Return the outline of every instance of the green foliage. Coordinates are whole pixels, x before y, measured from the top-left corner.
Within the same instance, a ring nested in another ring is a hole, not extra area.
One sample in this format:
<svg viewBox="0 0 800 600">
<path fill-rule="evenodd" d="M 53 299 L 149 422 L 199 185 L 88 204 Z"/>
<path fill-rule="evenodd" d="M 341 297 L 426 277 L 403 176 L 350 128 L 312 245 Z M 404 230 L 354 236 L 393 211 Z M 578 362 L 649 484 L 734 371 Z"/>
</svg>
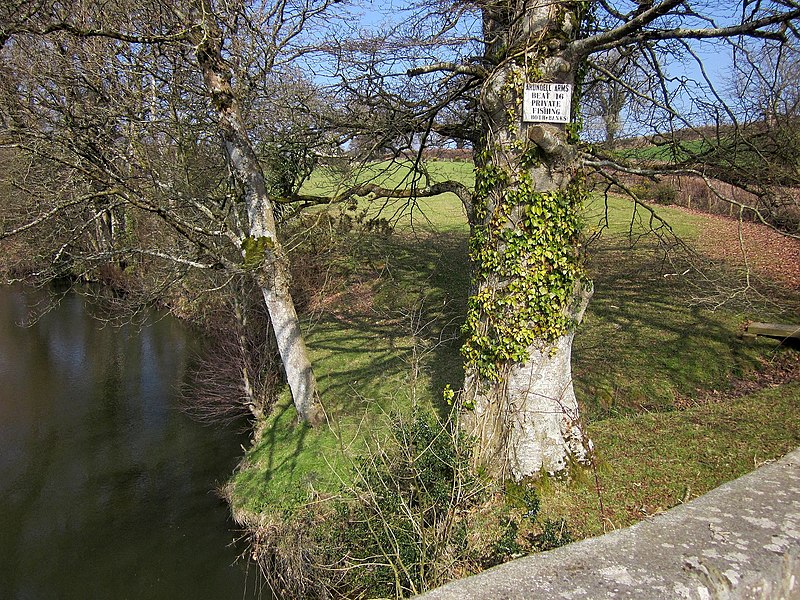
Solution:
<svg viewBox="0 0 800 600">
<path fill-rule="evenodd" d="M 532 521 L 537 519 L 541 505 L 540 497 L 536 489 L 526 484 L 509 481 L 506 485 L 506 501 L 509 505 L 517 508 L 523 510 L 523 517 Z"/>
<path fill-rule="evenodd" d="M 505 501 L 508 509 L 500 535 L 492 546 L 492 552 L 484 560 L 484 567 L 492 566 L 524 554 L 550 550 L 572 542 L 572 534 L 564 518 L 539 518 L 542 505 L 539 492 L 528 482 L 510 482 L 506 484 Z"/>
<path fill-rule="evenodd" d="M 665 181 L 652 181 L 644 179 L 640 184 L 632 186 L 631 191 L 641 200 L 655 204 L 670 205 L 676 202 L 678 193 L 673 184 Z"/>
<path fill-rule="evenodd" d="M 490 164 L 476 172 L 476 214 L 486 214 L 486 202 L 479 201 L 495 194 L 501 199 L 485 223 L 474 226 L 469 249 L 479 290 L 470 298 L 464 331 L 467 336 L 462 352 L 469 366 L 476 369 L 483 378 L 498 381 L 504 364 L 525 360 L 529 347 L 535 342 L 552 343 L 572 326 L 570 308 L 576 285 L 584 275 L 579 249 L 582 226 L 581 214 L 585 193 L 578 182 L 562 190 L 536 192 L 528 173 L 520 174 L 513 186 L 508 184 L 509 176 Z"/>
<path fill-rule="evenodd" d="M 344 486 L 314 529 L 314 540 L 308 544 L 322 554 L 315 559 L 318 564 L 334 565 L 337 572 L 345 574 L 336 583 L 336 591 L 348 597 L 404 597 L 421 592 L 441 584 L 457 573 L 469 572 L 478 565 L 489 566 L 533 550 L 547 550 L 572 541 L 564 519 L 538 521 L 540 502 L 536 490 L 521 484 L 508 484 L 505 506 L 492 505 L 492 497 L 471 468 L 471 444 L 452 421 L 441 421 L 429 413 L 418 411 L 410 418 L 396 418 L 390 428 L 391 436 L 355 461 L 350 485 Z M 481 511 L 491 515 L 477 529 L 474 519 Z"/>
<path fill-rule="evenodd" d="M 269 143 L 260 144 L 258 149 L 271 195 L 280 198 L 287 198 L 292 196 L 315 169 L 318 160 L 314 150 L 301 141 L 299 143 L 290 137 L 285 140 L 273 140 Z M 302 134 L 296 138 L 302 140 Z"/>
<path fill-rule="evenodd" d="M 531 541 L 533 548 L 538 551 L 545 551 L 557 548 L 570 543 L 574 541 L 570 530 L 567 526 L 566 520 L 562 518 L 553 520 L 549 519 L 545 519 L 541 524 L 541 533 L 532 536 Z"/>
<path fill-rule="evenodd" d="M 524 168 L 528 169 L 539 166 L 541 165 L 545 158 L 545 153 L 541 148 L 541 147 L 535 144 L 530 144 L 529 147 L 524 150 L 520 156 L 520 165 Z"/>
<path fill-rule="evenodd" d="M 446 384 L 443 393 L 443 399 L 448 406 L 452 406 L 454 402 L 455 396 L 455 392 L 450 385 L 451 384 Z"/>
<path fill-rule="evenodd" d="M 495 564 L 499 564 L 512 557 L 521 554 L 521 546 L 518 540 L 519 529 L 519 525 L 517 521 L 512 519 L 508 519 L 499 538 L 492 546 L 492 552 L 489 558 L 489 562 L 485 566 L 491 566 Z"/>
<path fill-rule="evenodd" d="M 508 175 L 501 169 L 491 163 L 487 163 L 485 166 L 475 169 L 475 185 L 473 205 L 474 217 L 475 221 L 483 221 L 487 215 L 487 202 L 490 195 L 495 189 L 508 183 Z"/>
<path fill-rule="evenodd" d="M 391 437 L 377 448 L 361 457 L 354 466 L 353 485 L 344 489 L 325 523 L 318 530 L 317 547 L 327 549 L 326 564 L 339 564 L 342 571 L 348 573 L 341 590 L 349 597 L 359 594 L 384 597 L 402 597 L 428 589 L 443 582 L 454 563 L 469 561 L 467 538 L 467 511 L 482 498 L 482 484 L 470 472 L 470 444 L 451 422 L 442 422 L 430 414 L 419 412 L 410 419 L 397 419 L 391 429 Z"/>
</svg>

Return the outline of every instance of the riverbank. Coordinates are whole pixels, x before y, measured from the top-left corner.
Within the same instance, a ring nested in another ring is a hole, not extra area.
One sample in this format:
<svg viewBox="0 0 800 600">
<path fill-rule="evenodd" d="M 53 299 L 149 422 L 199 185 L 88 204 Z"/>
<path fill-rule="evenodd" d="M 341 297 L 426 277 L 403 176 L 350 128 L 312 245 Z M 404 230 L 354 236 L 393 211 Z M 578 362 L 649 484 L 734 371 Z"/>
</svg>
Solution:
<svg viewBox="0 0 800 600">
<path fill-rule="evenodd" d="M 223 491 L 238 522 L 251 533 L 251 556 L 273 577 L 276 589 L 300 596 L 321 596 L 345 589 L 355 594 L 409 595 L 526 553 L 622 527 L 690 499 L 791 449 L 800 440 L 796 356 L 774 341 L 760 339 L 744 344 L 738 337 L 746 320 L 787 320 L 798 314 L 800 292 L 773 280 L 768 270 L 757 278 L 718 253 L 692 254 L 681 243 L 706 242 L 713 218 L 671 208 L 658 209 L 673 228 L 649 232 L 647 220 L 622 199 L 593 199 L 586 211 L 587 229 L 592 238 L 590 270 L 597 291 L 573 347 L 575 384 L 586 424 L 597 450 L 593 469 L 573 471 L 571 482 L 544 479 L 532 485 L 500 487 L 468 473 L 469 447 L 452 433 L 446 389 L 457 389 L 461 382 L 460 331 L 468 293 L 467 226 L 456 197 L 443 196 L 408 205 L 383 207 L 396 221 L 382 221 L 371 207 L 315 213 L 287 236 L 293 240 L 294 289 L 329 422 L 317 431 L 298 424 L 288 394 L 272 398 L 268 380 L 260 390 L 268 417 L 256 420 L 252 444 Z M 204 294 L 214 281 L 185 279 L 178 292 L 158 298 L 186 318 L 197 319 L 215 332 L 220 348 L 197 373 L 220 376 L 210 394 L 196 393 L 211 420 L 247 411 L 248 400 L 236 382 L 242 328 L 224 297 Z M 248 345 L 267 349 L 266 327 L 249 320 Z M 714 248 L 739 243 L 734 229 L 720 227 Z M 447 177 L 469 178 L 469 165 L 441 163 Z M 263 372 L 264 363 L 251 363 L 251 373 Z"/>
<path fill-rule="evenodd" d="M 793 448 L 799 441 L 800 389 L 777 379 L 781 369 L 794 373 L 792 354 L 768 339 L 744 345 L 737 337 L 743 323 L 755 314 L 779 320 L 795 315 L 800 302 L 796 292 L 765 280 L 755 282 L 721 262 L 682 252 L 673 238 L 646 234 L 646 224 L 633 219 L 627 202 L 612 198 L 607 210 L 597 203 L 588 207 L 589 224 L 608 217 L 608 227 L 590 249 L 596 293 L 575 343 L 574 364 L 577 391 L 597 452 L 596 469 L 577 474 L 572 483 L 543 480 L 532 488 L 538 502 L 536 520 L 524 517 L 530 508 L 503 490 L 485 489 L 485 508 L 471 507 L 472 527 L 483 527 L 482 539 L 470 541 L 477 554 L 451 568 L 451 575 L 462 575 L 529 549 L 558 523 L 576 540 L 620 527 L 690 499 Z M 259 424 L 257 437 L 227 489 L 235 515 L 255 529 L 266 568 L 280 560 L 281 548 L 270 548 L 264 529 L 278 531 L 274 522 L 294 523 L 292 543 L 308 543 L 303 569 L 322 557 L 313 555 L 315 540 L 299 535 L 303 525 L 342 517 L 332 508 L 362 477 L 365 457 L 394 442 L 391 432 L 399 414 L 408 419 L 414 407 L 447 413 L 441 390 L 459 384 L 459 334 L 467 288 L 466 229 L 456 200 L 444 197 L 423 204 L 429 220 L 412 228 L 408 221 L 392 236 L 359 233 L 357 243 L 344 249 L 329 269 L 328 287 L 310 301 L 306 330 L 331 427 L 316 432 L 295 424 L 288 398 L 281 397 L 272 416 Z M 701 237 L 701 218 L 683 211 L 666 208 L 662 211 L 680 238 L 691 243 Z M 630 224 L 638 244 L 631 249 Z M 358 570 L 356 563 L 336 567 Z"/>
</svg>

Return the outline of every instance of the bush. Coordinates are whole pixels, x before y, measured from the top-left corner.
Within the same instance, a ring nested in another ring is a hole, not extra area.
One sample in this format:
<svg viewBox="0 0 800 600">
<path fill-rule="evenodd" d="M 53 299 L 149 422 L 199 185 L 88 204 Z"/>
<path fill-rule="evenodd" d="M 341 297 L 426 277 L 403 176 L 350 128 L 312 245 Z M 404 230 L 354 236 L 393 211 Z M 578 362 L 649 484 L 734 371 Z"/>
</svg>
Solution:
<svg viewBox="0 0 800 600">
<path fill-rule="evenodd" d="M 652 202 L 659 204 L 666 205 L 675 204 L 677 197 L 677 191 L 672 184 L 665 182 L 659 182 L 650 187 L 649 198 Z"/>
<path fill-rule="evenodd" d="M 328 526 L 319 529 L 325 539 L 317 539 L 317 546 L 328 548 L 328 561 L 344 560 L 343 570 L 349 573 L 345 586 L 347 596 L 364 595 L 388 597 L 405 597 L 437 586 L 469 569 L 471 562 L 467 538 L 467 514 L 484 496 L 482 483 L 470 472 L 470 443 L 451 421 L 443 422 L 430 414 L 419 412 L 410 419 L 399 419 L 391 429 L 391 439 L 357 461 L 353 484 L 345 489 Z"/>
<path fill-rule="evenodd" d="M 532 551 L 552 549 L 572 540 L 564 519 L 539 521 L 539 497 L 535 489 L 526 484 L 509 484 L 502 495 L 473 473 L 471 441 L 463 435 L 454 419 L 443 421 L 428 412 L 418 411 L 413 416 L 394 419 L 387 436 L 355 461 L 351 479 L 335 498 L 317 499 L 304 508 L 251 528 L 253 553 L 274 593 L 281 597 L 325 598 L 408 597 Z"/>
<path fill-rule="evenodd" d="M 652 203 L 665 205 L 674 204 L 678 197 L 678 193 L 673 183 L 667 181 L 659 180 L 654 182 L 648 179 L 642 179 L 637 184 L 630 186 L 630 190 L 642 201 Z"/>
</svg>

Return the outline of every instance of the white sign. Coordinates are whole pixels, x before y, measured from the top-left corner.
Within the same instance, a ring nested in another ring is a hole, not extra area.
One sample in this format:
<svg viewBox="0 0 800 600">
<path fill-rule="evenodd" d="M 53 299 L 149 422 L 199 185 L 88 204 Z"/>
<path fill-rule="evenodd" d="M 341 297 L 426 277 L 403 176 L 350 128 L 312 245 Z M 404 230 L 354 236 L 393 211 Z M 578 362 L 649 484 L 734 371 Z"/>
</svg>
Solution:
<svg viewBox="0 0 800 600">
<path fill-rule="evenodd" d="M 570 123 L 572 90 L 572 84 L 539 83 L 526 83 L 524 88 L 523 109 L 523 122 Z"/>
</svg>

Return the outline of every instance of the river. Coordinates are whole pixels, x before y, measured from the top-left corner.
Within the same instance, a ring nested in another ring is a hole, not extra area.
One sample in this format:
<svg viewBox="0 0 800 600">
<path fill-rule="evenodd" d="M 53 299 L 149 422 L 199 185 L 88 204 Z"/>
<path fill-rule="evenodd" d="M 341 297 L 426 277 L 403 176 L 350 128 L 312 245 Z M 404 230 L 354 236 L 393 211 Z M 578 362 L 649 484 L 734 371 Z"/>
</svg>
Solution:
<svg viewBox="0 0 800 600">
<path fill-rule="evenodd" d="M 239 536 L 224 504 L 214 492 L 215 484 L 225 481 L 235 466 L 246 439 L 240 431 L 199 425 L 181 412 L 175 395 L 192 355 L 189 347 L 192 336 L 178 321 L 164 317 L 147 326 L 104 327 L 88 315 L 84 299 L 69 294 L 58 307 L 28 329 L 15 324 L 25 319 L 29 297 L 18 289 L 0 288 L 0 599 L 40 600 L 57 599 L 245 599 L 259 596 L 239 557 L 243 547 L 232 542 Z"/>
</svg>

